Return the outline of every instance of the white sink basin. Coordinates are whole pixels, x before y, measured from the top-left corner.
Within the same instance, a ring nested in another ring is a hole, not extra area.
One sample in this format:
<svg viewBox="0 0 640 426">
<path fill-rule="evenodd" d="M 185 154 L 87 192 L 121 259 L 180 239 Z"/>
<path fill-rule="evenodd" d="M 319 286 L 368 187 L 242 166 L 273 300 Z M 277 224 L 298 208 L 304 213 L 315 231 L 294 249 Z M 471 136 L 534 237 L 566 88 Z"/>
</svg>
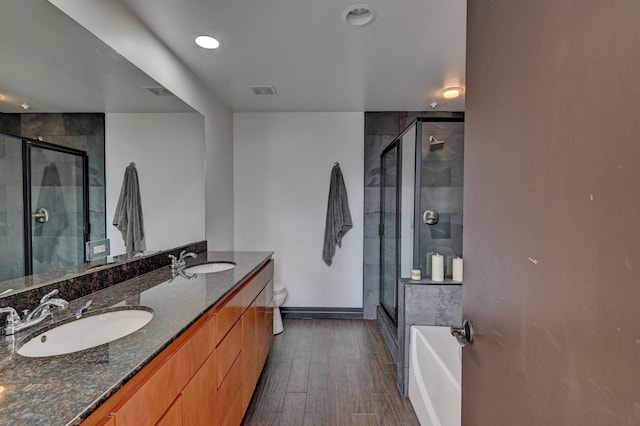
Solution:
<svg viewBox="0 0 640 426">
<path fill-rule="evenodd" d="M 17 354 L 27 357 L 43 357 L 67 354 L 99 346 L 113 341 L 133 333 L 146 325 L 153 318 L 153 311 L 149 308 L 141 307 L 127 307 L 122 309 L 88 312 L 80 319 L 66 322 L 38 334 L 31 338 L 18 349 Z"/>
<path fill-rule="evenodd" d="M 207 263 L 190 267 L 183 270 L 188 273 L 212 273 L 226 271 L 235 268 L 236 264 L 232 262 L 210 262 L 212 263 Z"/>
</svg>

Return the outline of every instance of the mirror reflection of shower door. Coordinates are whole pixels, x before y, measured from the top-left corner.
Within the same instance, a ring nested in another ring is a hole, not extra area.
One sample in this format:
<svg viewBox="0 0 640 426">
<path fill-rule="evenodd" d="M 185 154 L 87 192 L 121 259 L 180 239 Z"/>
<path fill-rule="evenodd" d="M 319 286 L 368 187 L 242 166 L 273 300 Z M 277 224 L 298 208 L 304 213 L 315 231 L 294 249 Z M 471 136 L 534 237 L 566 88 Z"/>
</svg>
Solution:
<svg viewBox="0 0 640 426">
<path fill-rule="evenodd" d="M 10 280 L 25 275 L 25 260 L 23 247 L 25 246 L 24 231 L 25 227 L 24 218 L 23 181 L 22 150 L 22 140 L 15 136 L 0 134 L 0 281 Z"/>
<path fill-rule="evenodd" d="M 87 155 L 79 151 L 56 148 L 30 141 L 27 145 L 27 156 L 30 172 L 28 177 L 30 184 L 25 190 L 31 192 L 27 197 L 30 203 L 31 221 L 30 237 L 31 239 L 30 254 L 33 269 L 27 273 L 37 274 L 83 263 L 85 257 L 84 246 L 87 230 L 87 203 L 85 173 Z"/>
<path fill-rule="evenodd" d="M 385 149 L 381 157 L 381 216 L 380 221 L 381 227 L 380 234 L 380 304 L 397 325 L 397 282 L 399 277 L 398 270 L 398 242 L 397 238 L 398 222 L 397 212 L 398 208 L 398 199 L 399 145 L 397 141 Z"/>
</svg>

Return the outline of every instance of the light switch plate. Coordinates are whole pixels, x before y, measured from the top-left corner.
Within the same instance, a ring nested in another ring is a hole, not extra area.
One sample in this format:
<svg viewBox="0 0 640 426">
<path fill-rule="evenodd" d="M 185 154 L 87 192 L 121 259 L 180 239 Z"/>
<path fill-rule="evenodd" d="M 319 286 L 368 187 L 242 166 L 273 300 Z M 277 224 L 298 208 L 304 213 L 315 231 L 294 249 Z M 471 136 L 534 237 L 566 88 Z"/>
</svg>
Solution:
<svg viewBox="0 0 640 426">
<path fill-rule="evenodd" d="M 110 255 L 110 239 L 103 239 L 101 240 L 97 240 L 86 242 L 86 247 L 85 251 L 86 255 L 86 261 L 92 261 L 105 258 Z"/>
</svg>

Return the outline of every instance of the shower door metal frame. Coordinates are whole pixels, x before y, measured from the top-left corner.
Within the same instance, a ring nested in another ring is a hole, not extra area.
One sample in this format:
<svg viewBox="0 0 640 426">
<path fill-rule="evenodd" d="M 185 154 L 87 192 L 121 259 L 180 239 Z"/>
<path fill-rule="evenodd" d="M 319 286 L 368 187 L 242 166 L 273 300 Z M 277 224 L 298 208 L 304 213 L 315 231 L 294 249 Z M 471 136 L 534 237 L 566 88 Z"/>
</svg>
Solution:
<svg viewBox="0 0 640 426">
<path fill-rule="evenodd" d="M 23 185 L 23 222 L 24 242 L 25 276 L 32 275 L 33 271 L 32 223 L 31 180 L 31 165 L 30 148 L 33 147 L 77 156 L 82 159 L 82 171 L 83 189 L 82 193 L 83 199 L 82 203 L 83 209 L 83 241 L 87 243 L 90 231 L 89 214 L 89 191 L 88 168 L 88 157 L 87 152 L 54 144 L 27 137 L 0 132 L 9 136 L 21 139 L 22 143 L 22 163 Z M 83 259 L 86 258 L 86 245 L 83 243 Z"/>
<path fill-rule="evenodd" d="M 384 274 L 383 239 L 384 234 L 382 216 L 384 209 L 384 199 L 382 195 L 384 189 L 383 156 L 397 147 L 398 151 L 397 163 L 396 208 L 396 232 L 395 243 L 396 257 L 395 300 L 397 306 L 398 294 L 398 282 L 401 277 L 400 268 L 401 251 L 400 242 L 401 217 L 400 210 L 402 203 L 401 199 L 402 153 L 402 137 L 415 125 L 416 134 L 414 144 L 415 153 L 414 158 L 414 189 L 413 212 L 413 244 L 412 263 L 414 269 L 420 269 L 420 257 L 419 248 L 421 208 L 420 198 L 421 194 L 422 150 L 422 122 L 464 122 L 464 112 L 456 112 L 452 116 L 442 117 L 418 117 L 410 123 L 405 128 L 383 151 L 380 157 L 381 173 L 380 222 L 379 226 L 380 248 L 379 304 L 397 328 L 397 316 L 398 306 L 395 307 L 395 315 L 391 314 L 381 302 L 383 291 Z"/>
<path fill-rule="evenodd" d="M 401 145 L 399 142 L 400 136 L 398 136 L 384 149 L 380 156 L 380 168 L 381 172 L 380 189 L 380 218 L 379 225 L 380 247 L 379 252 L 380 256 L 379 277 L 379 303 L 397 329 L 397 300 L 398 296 L 397 285 L 397 281 L 399 278 L 399 251 L 400 253 L 399 240 L 397 237 L 400 221 L 399 215 L 397 213 L 400 206 L 399 187 L 398 182 L 399 182 L 401 159 Z M 385 188 L 384 156 L 392 150 L 397 150 L 396 161 L 396 173 L 395 204 L 396 216 L 395 223 L 396 231 L 395 244 L 394 244 L 396 256 L 395 281 L 395 302 L 396 304 L 395 315 L 392 314 L 382 302 L 384 291 L 385 270 L 384 253 L 384 237 L 385 233 L 383 217 L 385 206 L 384 194 Z"/>
<path fill-rule="evenodd" d="M 384 210 L 384 199 L 382 195 L 384 188 L 383 158 L 385 154 L 397 147 L 396 170 L 396 186 L 395 190 L 396 210 L 396 233 L 395 240 L 396 262 L 396 274 L 394 283 L 395 301 L 395 314 L 390 313 L 381 302 L 380 305 L 396 327 L 398 322 L 398 308 L 397 304 L 398 298 L 398 282 L 400 278 L 401 252 L 400 242 L 401 218 L 400 211 L 402 203 L 401 198 L 402 183 L 401 179 L 402 175 L 402 138 L 412 127 L 415 123 L 417 127 L 420 123 L 418 118 L 406 126 L 404 130 L 400 133 L 394 139 L 383 151 L 380 157 L 381 165 L 381 185 L 380 208 L 381 216 L 380 224 L 382 225 L 380 231 L 380 268 L 379 291 L 379 303 L 382 296 L 382 291 L 384 276 L 383 242 L 382 238 L 384 234 L 382 219 L 382 215 Z M 414 253 L 413 262 L 415 264 L 417 257 Z M 414 196 L 414 215 L 416 209 Z M 414 236 L 414 252 L 415 250 L 415 234 Z M 418 135 L 418 128 L 416 127 L 416 135 Z"/>
</svg>

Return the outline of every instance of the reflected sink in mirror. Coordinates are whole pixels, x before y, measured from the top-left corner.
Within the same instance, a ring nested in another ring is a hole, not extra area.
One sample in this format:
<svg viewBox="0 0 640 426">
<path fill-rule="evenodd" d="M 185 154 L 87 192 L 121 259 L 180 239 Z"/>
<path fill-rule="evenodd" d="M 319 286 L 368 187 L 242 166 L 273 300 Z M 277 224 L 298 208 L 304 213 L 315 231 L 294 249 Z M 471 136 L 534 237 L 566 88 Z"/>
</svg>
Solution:
<svg viewBox="0 0 640 426">
<path fill-rule="evenodd" d="M 220 272 L 230 270 L 236 267 L 236 264 L 233 262 L 211 262 L 190 267 L 186 268 L 183 272 L 200 274 L 213 273 Z"/>
<path fill-rule="evenodd" d="M 82 318 L 66 321 L 56 324 L 52 324 L 46 331 L 40 331 L 32 337 L 27 339 L 25 343 L 18 349 L 17 353 L 25 357 L 46 357 L 67 354 L 93 348 L 111 342 L 128 335 L 140 329 L 150 322 L 153 317 L 153 310 L 143 306 L 128 306 L 119 308 L 114 308 L 86 313 Z"/>
</svg>

